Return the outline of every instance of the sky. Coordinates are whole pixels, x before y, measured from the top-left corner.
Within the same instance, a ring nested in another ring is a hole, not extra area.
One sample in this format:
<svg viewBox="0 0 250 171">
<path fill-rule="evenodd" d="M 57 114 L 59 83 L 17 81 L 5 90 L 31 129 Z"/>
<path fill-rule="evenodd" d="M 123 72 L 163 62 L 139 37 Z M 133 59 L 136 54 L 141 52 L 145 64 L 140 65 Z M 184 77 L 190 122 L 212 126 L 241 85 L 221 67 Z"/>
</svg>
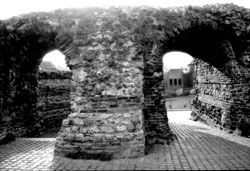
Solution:
<svg viewBox="0 0 250 171">
<path fill-rule="evenodd" d="M 58 50 L 55 50 L 47 54 L 43 57 L 43 61 L 51 61 L 58 69 L 63 70 L 69 70 L 69 69 L 66 64 L 65 56 Z"/>
<path fill-rule="evenodd" d="M 32 12 L 46 11 L 46 12 L 55 10 L 61 8 L 80 8 L 96 6 L 100 7 L 117 6 L 139 6 L 144 5 L 154 7 L 172 7 L 192 5 L 196 6 L 200 6 L 208 4 L 225 3 L 233 3 L 237 5 L 247 7 L 245 8 L 250 8 L 250 0 L 1 0 L 0 11 L 0 20 L 4 20 L 17 15 L 24 14 Z M 175 54 L 173 52 L 172 57 L 168 57 L 169 59 L 172 58 L 171 60 L 173 68 L 181 66 L 185 66 L 189 63 L 191 58 L 189 58 L 184 54 L 179 53 Z M 64 57 L 59 51 L 54 51 L 49 54 L 43 60 L 51 61 L 57 66 L 64 67 L 66 66 L 65 62 Z M 181 56 L 185 56 L 183 57 L 180 59 Z M 169 64 L 169 62 L 165 62 Z"/>
<path fill-rule="evenodd" d="M 194 58 L 188 54 L 186 53 L 175 51 L 174 52 L 170 52 L 164 55 L 163 60 L 163 68 L 164 72 L 166 72 L 170 70 L 171 69 L 177 69 L 182 67 L 185 68 L 189 69 L 188 64 L 192 63 L 191 62 Z"/>
</svg>

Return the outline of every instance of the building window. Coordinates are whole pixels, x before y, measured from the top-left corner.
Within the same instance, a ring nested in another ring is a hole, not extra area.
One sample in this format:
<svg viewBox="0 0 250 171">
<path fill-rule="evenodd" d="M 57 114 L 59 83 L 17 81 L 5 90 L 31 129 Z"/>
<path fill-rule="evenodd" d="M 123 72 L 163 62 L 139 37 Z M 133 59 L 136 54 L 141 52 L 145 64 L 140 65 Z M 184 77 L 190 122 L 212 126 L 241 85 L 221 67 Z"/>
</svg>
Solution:
<svg viewBox="0 0 250 171">
<path fill-rule="evenodd" d="M 173 83 L 172 79 L 168 80 L 170 81 L 170 86 L 174 85 L 173 84 Z"/>
<path fill-rule="evenodd" d="M 178 80 L 179 85 L 181 85 L 181 79 Z"/>
<path fill-rule="evenodd" d="M 177 79 L 174 79 L 174 85 L 177 86 Z"/>
</svg>

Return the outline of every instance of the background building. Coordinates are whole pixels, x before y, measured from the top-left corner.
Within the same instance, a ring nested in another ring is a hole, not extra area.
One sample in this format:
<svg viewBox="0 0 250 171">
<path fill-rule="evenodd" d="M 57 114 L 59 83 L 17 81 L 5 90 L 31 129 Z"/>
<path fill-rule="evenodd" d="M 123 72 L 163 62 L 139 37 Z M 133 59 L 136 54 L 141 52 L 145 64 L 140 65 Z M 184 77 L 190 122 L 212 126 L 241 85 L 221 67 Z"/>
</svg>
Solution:
<svg viewBox="0 0 250 171">
<path fill-rule="evenodd" d="M 195 67 L 194 69 L 194 65 L 192 62 L 188 65 L 189 67 L 189 71 L 185 73 L 183 68 L 175 69 L 171 69 L 167 72 L 164 75 L 165 92 L 167 97 L 171 97 L 179 95 L 189 95 L 190 91 L 193 87 L 194 73 Z"/>
</svg>

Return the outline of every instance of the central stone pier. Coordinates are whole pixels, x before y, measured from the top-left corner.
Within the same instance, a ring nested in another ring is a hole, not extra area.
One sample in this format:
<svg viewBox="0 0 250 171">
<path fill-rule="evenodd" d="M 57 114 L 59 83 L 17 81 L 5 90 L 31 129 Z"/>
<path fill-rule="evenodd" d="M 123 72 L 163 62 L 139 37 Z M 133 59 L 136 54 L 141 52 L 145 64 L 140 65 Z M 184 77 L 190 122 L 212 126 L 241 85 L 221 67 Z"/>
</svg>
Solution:
<svg viewBox="0 0 250 171">
<path fill-rule="evenodd" d="M 132 66 L 127 68 L 120 68 L 119 71 L 108 67 L 98 70 L 90 69 L 86 69 L 83 67 L 72 69 L 73 74 L 72 77 L 71 102 L 72 113 L 67 117 L 69 118 L 63 120 L 61 128 L 57 138 L 54 153 L 58 156 L 81 159 L 92 159 L 107 160 L 123 158 L 134 158 L 144 156 L 145 143 L 145 139 L 143 127 L 142 100 L 142 74 L 140 70 Z M 112 70 L 112 75 L 107 76 Z"/>
<path fill-rule="evenodd" d="M 70 114 L 68 118 L 64 120 L 56 142 L 55 154 L 66 157 L 75 158 L 92 159 L 109 160 L 115 158 L 135 158 L 144 155 L 144 133 L 142 129 L 142 117 L 141 110 L 137 108 L 125 108 L 123 109 L 116 109 L 98 113 L 96 112 L 86 112 L 74 113 Z M 118 103 L 123 101 L 125 99 L 115 99 Z"/>
</svg>

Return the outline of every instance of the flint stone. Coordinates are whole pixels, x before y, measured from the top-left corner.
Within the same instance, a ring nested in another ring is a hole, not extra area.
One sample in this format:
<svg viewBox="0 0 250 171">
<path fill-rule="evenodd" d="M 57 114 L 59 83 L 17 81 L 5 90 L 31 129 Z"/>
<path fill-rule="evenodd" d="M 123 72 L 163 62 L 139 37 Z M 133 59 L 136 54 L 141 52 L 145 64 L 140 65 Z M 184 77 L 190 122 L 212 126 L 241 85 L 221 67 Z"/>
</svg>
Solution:
<svg viewBox="0 0 250 171">
<path fill-rule="evenodd" d="M 98 126 L 93 126 L 95 127 L 91 127 L 89 130 L 92 132 L 100 132 L 100 130 L 96 127 Z"/>
<path fill-rule="evenodd" d="M 87 133 L 88 129 L 87 128 L 83 128 L 81 127 L 79 131 L 81 133 Z"/>
<path fill-rule="evenodd" d="M 75 118 L 74 121 L 75 124 L 78 125 L 83 125 L 84 124 L 83 120 L 79 118 Z"/>
<path fill-rule="evenodd" d="M 104 132 L 110 133 L 114 132 L 114 129 L 110 126 L 103 126 L 102 128 L 101 126 L 101 131 Z"/>
<path fill-rule="evenodd" d="M 66 132 L 70 132 L 72 130 L 70 129 L 72 128 L 68 127 L 63 130 Z"/>
<path fill-rule="evenodd" d="M 84 138 L 83 134 L 79 133 L 75 134 L 75 137 L 79 139 L 83 139 Z"/>
<path fill-rule="evenodd" d="M 106 134 L 105 137 L 107 140 L 113 140 L 114 139 L 114 135 L 110 134 Z"/>
<path fill-rule="evenodd" d="M 69 124 L 69 120 L 68 119 L 64 119 L 62 123 L 62 126 L 67 126 Z"/>
<path fill-rule="evenodd" d="M 72 132 L 78 132 L 79 127 L 77 126 L 72 126 L 71 131 Z"/>
<path fill-rule="evenodd" d="M 111 114 L 103 114 L 99 116 L 101 117 L 99 118 L 105 119 L 109 118 L 113 115 Z"/>
<path fill-rule="evenodd" d="M 127 119 L 125 120 L 124 120 L 120 123 L 127 125 L 131 124 L 131 121 Z"/>
<path fill-rule="evenodd" d="M 131 114 L 130 113 L 126 113 L 125 112 L 124 117 L 129 118 L 131 117 Z"/>
<path fill-rule="evenodd" d="M 116 137 L 116 138 L 120 139 L 124 137 L 123 133 L 119 133 L 115 135 Z"/>
<path fill-rule="evenodd" d="M 88 114 L 84 113 L 79 113 L 78 116 L 80 118 L 87 118 L 88 116 Z"/>
<path fill-rule="evenodd" d="M 121 132 L 126 130 L 128 128 L 124 125 L 118 125 L 117 127 L 117 131 L 120 131 Z"/>
<path fill-rule="evenodd" d="M 79 114 L 77 113 L 72 113 L 67 117 L 72 118 L 73 118 L 77 116 Z"/>
</svg>

